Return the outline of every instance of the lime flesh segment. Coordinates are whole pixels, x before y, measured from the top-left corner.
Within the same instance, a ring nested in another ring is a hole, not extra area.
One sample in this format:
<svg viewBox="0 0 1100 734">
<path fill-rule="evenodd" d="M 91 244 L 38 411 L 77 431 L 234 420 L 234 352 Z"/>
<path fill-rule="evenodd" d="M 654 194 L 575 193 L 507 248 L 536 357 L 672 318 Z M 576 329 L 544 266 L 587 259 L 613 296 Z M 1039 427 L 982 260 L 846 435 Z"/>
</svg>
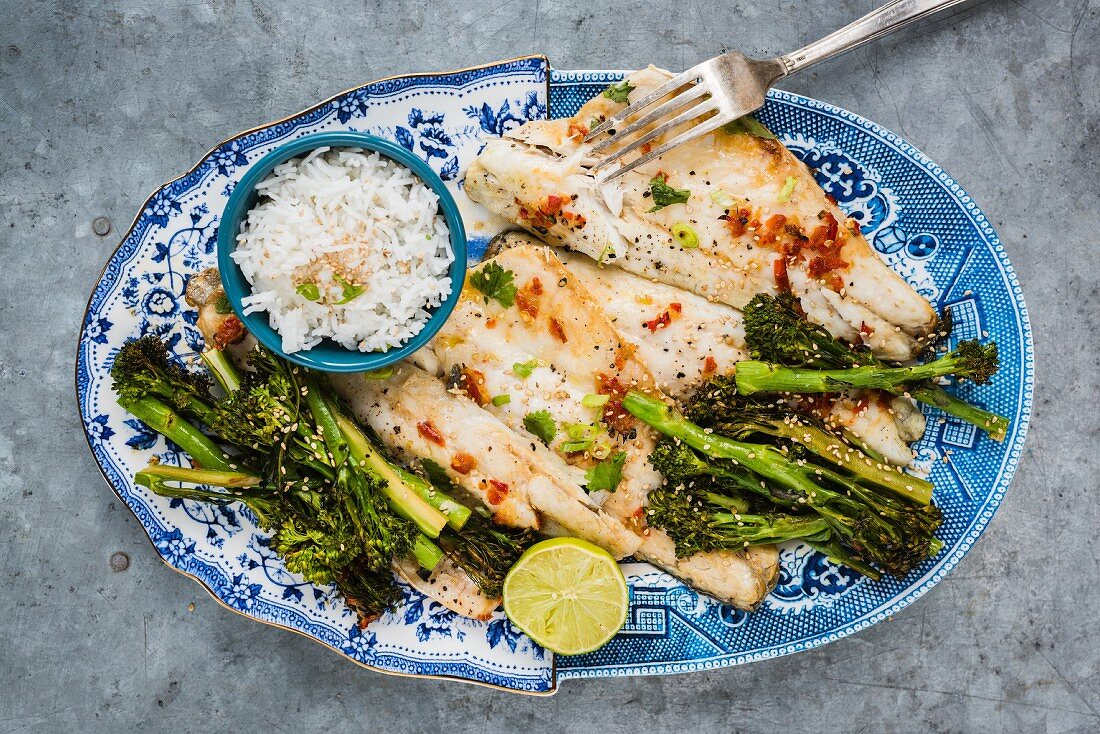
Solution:
<svg viewBox="0 0 1100 734">
<path fill-rule="evenodd" d="M 524 553 L 506 576 L 503 588 L 504 610 L 510 620 L 537 643 L 558 654 L 573 655 L 590 652 L 606 644 L 624 624 L 629 606 L 629 594 L 625 579 L 614 558 L 604 550 L 588 542 L 572 538 L 556 538 L 538 543 Z"/>
</svg>

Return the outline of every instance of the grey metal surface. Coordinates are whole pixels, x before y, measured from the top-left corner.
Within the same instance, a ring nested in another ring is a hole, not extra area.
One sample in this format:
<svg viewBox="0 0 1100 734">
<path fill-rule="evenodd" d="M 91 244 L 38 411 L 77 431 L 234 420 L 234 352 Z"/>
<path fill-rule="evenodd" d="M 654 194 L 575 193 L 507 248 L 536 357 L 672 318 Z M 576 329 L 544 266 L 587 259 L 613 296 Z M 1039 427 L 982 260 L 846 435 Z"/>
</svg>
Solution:
<svg viewBox="0 0 1100 734">
<path fill-rule="evenodd" d="M 592 142 L 606 133 L 591 149 L 597 160 L 591 171 L 605 170 L 596 179 L 602 182 L 613 180 L 763 106 L 769 89 L 779 80 L 802 69 L 840 55 L 968 0 L 890 0 L 841 28 L 788 54 L 770 59 L 753 59 L 736 50 L 730 50 L 693 66 L 636 99 L 609 119 L 592 127 L 583 142 Z M 632 154 L 642 146 L 663 137 L 664 142 L 648 153 L 643 147 L 637 156 Z"/>
<path fill-rule="evenodd" d="M 213 732 L 256 727 L 269 731 L 705 731 L 710 732 L 959 731 L 1094 732 L 1100 730 L 1099 505 L 1100 269 L 1095 258 L 1100 215 L 1100 0 L 991 0 L 948 13 L 790 79 L 782 85 L 861 113 L 902 134 L 954 174 L 982 206 L 1001 235 L 1023 283 L 1036 332 L 1038 381 L 1033 427 L 1017 479 L 984 538 L 944 583 L 893 620 L 816 651 L 739 668 L 677 677 L 568 682 L 553 699 L 528 698 L 460 684 L 398 679 L 364 671 L 308 640 L 234 616 L 158 560 L 138 524 L 102 482 L 80 432 L 71 383 L 76 334 L 86 298 L 104 262 L 151 189 L 186 169 L 223 138 L 375 77 L 409 70 L 446 69 L 542 50 L 561 68 L 661 66 L 679 70 L 731 47 L 760 57 L 796 47 L 870 10 L 872 0 L 689 0 L 674 3 L 550 1 L 365 3 L 342 0 L 295 5 L 267 0 L 111 4 L 1 1 L 0 6 L 0 583 L 0 732 Z"/>
</svg>

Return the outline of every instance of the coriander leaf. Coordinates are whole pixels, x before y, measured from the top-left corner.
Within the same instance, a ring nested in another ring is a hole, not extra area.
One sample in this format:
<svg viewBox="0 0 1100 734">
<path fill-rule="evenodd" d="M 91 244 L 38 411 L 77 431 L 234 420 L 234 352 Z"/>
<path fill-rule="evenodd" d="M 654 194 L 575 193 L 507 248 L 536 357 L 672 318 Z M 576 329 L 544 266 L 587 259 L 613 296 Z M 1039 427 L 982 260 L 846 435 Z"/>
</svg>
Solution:
<svg viewBox="0 0 1100 734">
<path fill-rule="evenodd" d="M 629 94 L 636 88 L 626 80 L 619 83 L 611 85 L 603 91 L 603 96 L 610 99 L 615 102 L 622 104 L 629 104 Z"/>
<path fill-rule="evenodd" d="M 608 459 L 597 464 L 586 472 L 586 491 L 590 493 L 597 491 L 615 491 L 622 479 L 622 469 L 627 453 L 620 451 Z"/>
<path fill-rule="evenodd" d="M 320 290 L 316 283 L 302 283 L 295 288 L 296 292 L 305 298 L 310 301 L 317 301 L 320 297 Z"/>
<path fill-rule="evenodd" d="M 479 270 L 475 270 L 470 276 L 470 283 L 485 296 L 486 305 L 490 299 L 496 299 L 503 307 L 508 308 L 514 305 L 517 290 L 514 284 L 514 275 L 511 270 L 506 270 L 496 263 L 490 262 Z"/>
<path fill-rule="evenodd" d="M 547 410 L 541 410 L 526 414 L 522 421 L 525 429 L 543 441 L 547 445 L 553 440 L 557 432 L 556 424 L 550 414 Z"/>
<path fill-rule="evenodd" d="M 215 309 L 218 314 L 227 314 L 232 313 L 233 310 L 227 296 L 223 291 L 217 298 L 215 302 Z"/>
<path fill-rule="evenodd" d="M 538 365 L 538 361 L 535 357 L 525 362 L 518 362 L 513 364 L 512 369 L 513 373 L 519 377 L 525 379 L 529 377 Z"/>
<path fill-rule="evenodd" d="M 690 190 L 684 189 L 676 189 L 668 185 L 667 178 L 664 174 L 658 174 L 651 179 L 649 184 L 650 192 L 654 205 L 648 212 L 653 212 L 674 204 L 686 203 L 690 197 Z"/>
<path fill-rule="evenodd" d="M 352 284 L 344 279 L 338 274 L 334 274 L 334 279 L 342 286 L 342 296 L 341 300 L 335 302 L 335 305 L 342 305 L 347 303 L 361 295 L 366 290 L 364 286 Z"/>
<path fill-rule="evenodd" d="M 753 135 L 757 137 L 768 139 L 776 139 L 777 136 L 751 115 L 745 115 L 728 123 L 721 128 L 725 133 L 734 134 L 740 133 Z"/>
</svg>

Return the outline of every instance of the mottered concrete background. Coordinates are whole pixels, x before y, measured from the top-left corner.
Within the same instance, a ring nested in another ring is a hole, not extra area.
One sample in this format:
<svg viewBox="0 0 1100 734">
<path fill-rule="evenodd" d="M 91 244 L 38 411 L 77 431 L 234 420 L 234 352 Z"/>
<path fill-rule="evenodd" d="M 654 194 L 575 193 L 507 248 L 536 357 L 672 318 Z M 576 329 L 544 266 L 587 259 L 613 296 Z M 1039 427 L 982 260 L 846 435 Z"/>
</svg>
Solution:
<svg viewBox="0 0 1100 734">
<path fill-rule="evenodd" d="M 644 2 L 555 0 L 330 2 L 224 0 L 116 2 L 0 1 L 0 732 L 428 731 L 929 732 L 1100 732 L 1100 536 L 1099 269 L 1096 258 L 1100 225 L 1100 0 L 979 0 L 780 84 L 855 111 L 902 134 L 958 178 L 996 226 L 1023 284 L 1035 330 L 1038 368 L 1034 420 L 1019 472 L 998 515 L 971 554 L 935 590 L 890 621 L 818 650 L 739 668 L 672 677 L 567 682 L 553 699 L 530 698 L 456 683 L 399 679 L 365 671 L 307 639 L 243 619 L 218 606 L 197 584 L 163 566 L 131 514 L 105 485 L 86 447 L 75 408 L 72 377 L 77 332 L 85 302 L 101 268 L 150 190 L 187 169 L 218 141 L 371 79 L 405 71 L 444 70 L 535 52 L 545 53 L 558 68 L 632 68 L 652 63 L 678 70 L 730 48 L 764 56 L 790 51 L 870 10 L 879 0 L 747 0 Z"/>
</svg>

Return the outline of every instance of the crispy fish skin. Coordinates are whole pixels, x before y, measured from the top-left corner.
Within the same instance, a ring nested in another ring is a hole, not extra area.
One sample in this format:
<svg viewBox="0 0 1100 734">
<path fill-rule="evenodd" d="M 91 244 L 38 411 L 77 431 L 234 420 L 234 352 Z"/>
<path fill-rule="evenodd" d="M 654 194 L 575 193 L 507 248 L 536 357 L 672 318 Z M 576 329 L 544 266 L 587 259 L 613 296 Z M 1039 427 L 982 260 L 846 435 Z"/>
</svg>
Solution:
<svg viewBox="0 0 1100 734">
<path fill-rule="evenodd" d="M 599 305 L 621 335 L 632 343 L 641 362 L 648 368 L 660 390 L 678 399 L 691 393 L 710 376 L 731 374 L 737 361 L 749 359 L 740 311 L 664 283 L 655 283 L 616 267 L 599 267 L 589 257 L 558 251 L 559 260 L 587 292 L 600 295 Z M 853 391 L 815 402 L 812 411 L 833 428 L 846 427 L 894 465 L 909 465 L 914 455 L 907 442 L 924 434 L 923 416 L 917 409 L 905 410 L 894 398 L 872 391 Z M 495 252 L 511 248 L 541 246 L 538 240 L 526 232 L 513 231 L 496 238 Z"/>
<path fill-rule="evenodd" d="M 778 141 L 746 133 L 715 130 L 606 185 L 599 186 L 587 168 L 594 162 L 581 142 L 589 121 L 612 115 L 624 106 L 602 95 L 589 101 L 572 120 L 532 121 L 499 140 L 490 141 L 466 173 L 466 192 L 471 198 L 556 246 L 566 247 L 641 276 L 691 290 L 704 297 L 741 308 L 755 294 L 789 289 L 801 299 L 808 315 L 838 336 L 853 341 L 862 338 L 878 356 L 899 361 L 915 357 L 938 321 L 931 306 L 878 258 L 859 231 L 817 184 L 810 170 Z M 690 191 L 688 202 L 655 209 L 649 184 L 660 173 L 672 188 Z M 670 76 L 652 67 L 629 75 L 634 97 L 656 87 Z M 671 233 L 674 226 L 688 225 L 698 236 L 698 247 L 682 248 Z"/>
<path fill-rule="evenodd" d="M 371 426 L 384 442 L 406 456 L 431 459 L 445 469 L 455 484 L 492 512 L 495 521 L 506 526 L 541 529 L 547 520 L 577 537 L 591 541 L 619 559 L 631 555 L 638 546 L 638 539 L 592 502 L 577 483 L 570 481 L 568 469 L 554 454 L 521 437 L 470 400 L 450 393 L 439 379 L 410 364 L 403 364 L 388 381 L 365 380 L 359 375 L 334 376 L 333 382 L 359 418 Z"/>
<path fill-rule="evenodd" d="M 449 609 L 463 616 L 484 621 L 489 619 L 501 602 L 500 598 L 486 595 L 466 572 L 444 556 L 426 578 L 421 576 L 422 570 L 415 560 L 411 558 L 400 559 L 394 563 L 394 571 L 412 587 L 429 597 L 439 602 Z"/>
<path fill-rule="evenodd" d="M 614 400 L 627 389 L 654 390 L 653 379 L 643 362 L 636 357 L 633 344 L 617 331 L 597 301 L 545 246 L 526 246 L 503 251 L 493 262 L 512 273 L 517 291 L 514 305 L 506 307 L 467 284 L 452 315 L 430 345 L 443 375 L 449 376 L 471 406 L 477 404 L 541 449 L 542 441 L 525 428 L 525 416 L 545 409 L 559 428 L 547 447 L 558 455 L 575 482 L 584 483 L 584 471 L 600 461 L 589 452 L 569 450 L 569 427 L 594 423 L 598 418 L 617 427 L 614 436 L 602 431 L 592 437 L 595 443 L 608 442 L 612 452 L 625 451 L 621 482 L 614 492 L 594 492 L 592 498 L 640 539 L 635 556 L 658 565 L 714 597 L 748 610 L 756 606 L 774 585 L 778 571 L 778 551 L 772 546 L 676 558 L 674 543 L 661 529 L 646 527 L 644 506 L 649 490 L 664 480 L 647 461 L 657 438 L 648 426 L 635 423 Z M 607 405 L 595 408 L 583 405 L 582 398 L 595 394 L 610 395 Z M 536 362 L 529 375 L 517 374 L 515 364 Z M 509 401 L 493 404 L 491 396 L 509 395 Z"/>
</svg>

